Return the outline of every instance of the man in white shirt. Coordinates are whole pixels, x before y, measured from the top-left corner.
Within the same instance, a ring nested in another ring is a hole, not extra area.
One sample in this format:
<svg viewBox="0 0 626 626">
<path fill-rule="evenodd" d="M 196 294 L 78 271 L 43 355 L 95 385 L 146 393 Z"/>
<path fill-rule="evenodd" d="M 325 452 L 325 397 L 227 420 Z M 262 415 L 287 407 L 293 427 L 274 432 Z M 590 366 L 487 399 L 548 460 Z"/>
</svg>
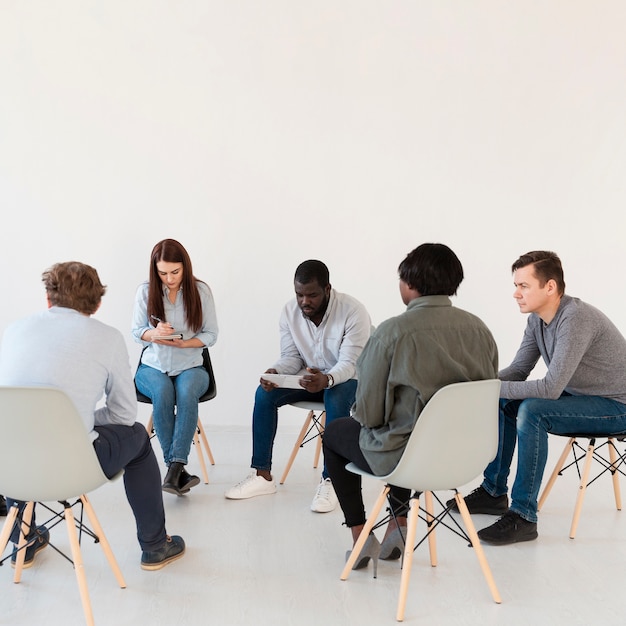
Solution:
<svg viewBox="0 0 626 626">
<path fill-rule="evenodd" d="M 295 298 L 284 306 L 280 321 L 281 357 L 266 373 L 271 374 L 301 374 L 300 389 L 281 388 L 262 377 L 256 393 L 253 414 L 253 438 L 252 471 L 245 479 L 227 491 L 225 495 L 227 499 L 241 499 L 276 493 L 276 485 L 271 474 L 272 449 L 277 429 L 278 407 L 304 400 L 324 402 L 326 412 L 326 426 L 336 418 L 347 416 L 355 398 L 356 386 L 356 361 L 369 338 L 371 327 L 370 317 L 363 305 L 352 297 L 335 291 L 330 284 L 328 267 L 319 260 L 309 260 L 299 264 L 294 277 Z M 310 509 L 321 513 L 332 511 L 338 502 L 324 466 L 321 480 Z"/>
<path fill-rule="evenodd" d="M 122 335 L 118 330 L 91 317 L 98 309 L 106 289 L 102 284 L 95 269 L 79 262 L 56 263 L 42 275 L 48 301 L 48 309 L 15 322 L 6 329 L 0 347 L 0 386 L 24 386 L 37 385 L 58 387 L 64 391 L 73 402 L 85 425 L 104 473 L 110 478 L 123 470 L 127 498 L 136 520 L 137 536 L 142 551 L 141 568 L 147 570 L 159 569 L 185 554 L 185 543 L 181 537 L 166 534 L 159 468 L 144 426 L 135 421 L 137 405 L 128 352 Z M 33 519 L 25 556 L 25 567 L 32 566 L 36 553 L 48 545 L 49 533 L 45 526 L 36 527 Z M 7 498 L 8 506 L 16 504 L 23 510 L 24 504 Z M 10 540 L 18 543 L 17 525 Z M 104 396 L 104 405 L 96 408 Z"/>
</svg>

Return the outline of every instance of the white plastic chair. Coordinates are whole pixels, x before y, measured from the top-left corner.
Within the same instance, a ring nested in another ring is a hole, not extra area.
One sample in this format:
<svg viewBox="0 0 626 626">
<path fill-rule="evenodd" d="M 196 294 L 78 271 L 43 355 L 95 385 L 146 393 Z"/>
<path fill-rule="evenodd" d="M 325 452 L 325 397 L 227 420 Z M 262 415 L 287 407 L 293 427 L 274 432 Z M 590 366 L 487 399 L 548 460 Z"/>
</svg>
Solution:
<svg viewBox="0 0 626 626">
<path fill-rule="evenodd" d="M 314 457 L 313 468 L 317 468 L 318 466 L 322 445 L 322 436 L 324 431 L 326 414 L 325 407 L 323 402 L 308 401 L 299 401 L 289 405 L 299 408 L 307 410 L 307 416 L 295 442 L 290 456 L 282 476 L 279 483 L 283 485 L 285 481 L 299 450 L 308 442 L 316 439 L 316 448 Z"/>
<path fill-rule="evenodd" d="M 432 492 L 440 490 L 453 490 L 466 530 L 495 603 L 501 603 L 501 599 L 463 497 L 457 490 L 481 474 L 488 463 L 495 457 L 498 441 L 498 402 L 500 386 L 499 379 L 450 384 L 436 392 L 420 414 L 403 454 L 396 468 L 386 476 L 375 476 L 361 470 L 353 463 L 346 466 L 351 472 L 383 481 L 385 486 L 380 494 L 341 574 L 341 580 L 347 579 L 375 523 L 389 491 L 391 485 L 409 489 L 416 493 L 411 500 L 407 524 L 407 532 L 397 613 L 397 621 L 403 621 L 411 571 L 413 551 L 416 544 L 416 529 L 420 511 L 419 494 L 425 495 L 431 565 L 437 565 L 433 528 L 451 515 L 446 508 L 439 516 L 435 516 L 432 507 Z"/>
<path fill-rule="evenodd" d="M 68 396 L 58 388 L 36 387 L 0 387 L 0 440 L 3 444 L 0 456 L 0 492 L 13 499 L 28 502 L 23 517 L 23 526 L 30 523 L 34 503 L 59 501 L 63 506 L 71 553 L 86 621 L 91 626 L 94 621 L 83 564 L 77 527 L 83 530 L 83 524 L 74 517 L 69 499 L 76 498 L 80 501 L 93 529 L 89 534 L 95 535 L 121 588 L 127 587 L 124 578 L 86 494 L 109 481 L 102 470 L 82 420 Z M 0 535 L 0 557 L 4 551 L 18 513 L 17 505 L 9 510 Z M 25 549 L 20 549 L 16 558 L 14 582 L 19 584 L 24 561 Z M 23 533 L 17 548 L 24 548 L 26 541 Z"/>
</svg>

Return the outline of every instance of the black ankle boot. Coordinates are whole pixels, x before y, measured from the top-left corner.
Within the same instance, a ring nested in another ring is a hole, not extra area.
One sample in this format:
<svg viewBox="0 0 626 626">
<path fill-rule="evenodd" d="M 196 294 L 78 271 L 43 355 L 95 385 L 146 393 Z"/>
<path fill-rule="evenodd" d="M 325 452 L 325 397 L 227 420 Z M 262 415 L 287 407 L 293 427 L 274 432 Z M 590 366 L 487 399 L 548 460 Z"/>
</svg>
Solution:
<svg viewBox="0 0 626 626">
<path fill-rule="evenodd" d="M 179 486 L 181 474 L 184 468 L 184 464 L 179 462 L 172 462 L 169 467 L 162 486 L 162 490 L 175 495 L 184 495 Z"/>
<path fill-rule="evenodd" d="M 180 476 L 179 481 L 179 490 L 184 493 L 189 492 L 191 488 L 199 484 L 200 480 L 198 476 L 189 474 L 183 466 Z"/>
</svg>

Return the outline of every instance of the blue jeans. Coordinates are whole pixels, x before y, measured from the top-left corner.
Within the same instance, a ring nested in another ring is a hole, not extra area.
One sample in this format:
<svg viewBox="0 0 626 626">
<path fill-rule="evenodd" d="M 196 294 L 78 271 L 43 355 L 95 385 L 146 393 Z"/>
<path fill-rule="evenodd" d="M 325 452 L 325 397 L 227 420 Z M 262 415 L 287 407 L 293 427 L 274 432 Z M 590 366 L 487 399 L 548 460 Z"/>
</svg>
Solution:
<svg viewBox="0 0 626 626">
<path fill-rule="evenodd" d="M 135 379 L 138 390 L 151 399 L 153 406 L 153 422 L 156 434 L 161 446 L 165 462 L 168 466 L 173 462 L 187 463 L 192 441 L 197 428 L 198 416 L 198 400 L 209 386 L 209 376 L 207 371 L 201 366 L 188 369 L 175 376 L 170 376 L 154 368 L 141 364 L 137 371 Z"/>
<path fill-rule="evenodd" d="M 594 396 L 575 396 L 564 394 L 556 400 L 531 398 L 522 400 L 501 399 L 499 417 L 499 442 L 496 458 L 486 467 L 482 486 L 492 497 L 507 494 L 507 481 L 517 439 L 518 449 L 517 471 L 512 489 L 510 509 L 528 521 L 537 523 L 537 500 L 548 453 L 548 433 L 563 435 L 577 433 L 604 435 L 626 431 L 626 405 L 611 399 Z"/>
<path fill-rule="evenodd" d="M 152 551 L 164 546 L 166 539 L 165 517 L 162 498 L 160 470 L 144 426 L 136 422 L 133 426 L 113 425 L 96 426 L 95 430 L 99 436 L 92 444 L 104 473 L 109 479 L 124 469 L 123 478 L 127 497 L 136 521 L 137 537 L 142 550 Z M 19 537 L 19 525 L 15 525 L 9 540 L 17 544 Z M 19 520 L 26 503 L 6 498 L 10 506 L 17 502 L 19 506 Z M 35 521 L 34 511 L 28 539 L 34 537 Z"/>
<path fill-rule="evenodd" d="M 252 428 L 253 440 L 252 468 L 262 470 L 271 470 L 273 444 L 277 430 L 278 418 L 278 408 L 284 405 L 300 401 L 316 401 L 324 403 L 326 414 L 326 426 L 337 418 L 348 416 L 352 405 L 355 400 L 357 381 L 352 379 L 328 389 L 313 394 L 303 389 L 294 389 L 278 388 L 267 392 L 259 385 L 256 392 L 253 414 L 253 424 Z M 322 477 L 328 477 L 325 464 Z"/>
</svg>

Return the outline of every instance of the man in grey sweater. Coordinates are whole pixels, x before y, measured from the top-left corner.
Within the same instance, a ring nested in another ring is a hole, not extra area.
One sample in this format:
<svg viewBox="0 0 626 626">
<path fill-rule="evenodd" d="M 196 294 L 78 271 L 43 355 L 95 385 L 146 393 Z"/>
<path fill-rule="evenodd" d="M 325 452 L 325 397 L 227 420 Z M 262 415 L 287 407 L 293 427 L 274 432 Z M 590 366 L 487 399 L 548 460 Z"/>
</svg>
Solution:
<svg viewBox="0 0 626 626">
<path fill-rule="evenodd" d="M 485 468 L 483 484 L 464 499 L 471 513 L 502 515 L 498 521 L 477 533 L 482 541 L 498 546 L 537 538 L 537 498 L 548 454 L 548 433 L 565 434 L 580 432 L 599 435 L 626 431 L 626 340 L 612 322 L 599 309 L 566 294 L 561 261 L 552 251 L 534 251 L 521 256 L 512 266 L 515 289 L 514 296 L 522 313 L 530 313 L 521 345 L 511 365 L 501 371 L 500 436 L 497 457 Z M 508 508 L 507 480 L 517 439 L 518 465 Z M 527 380 L 541 356 L 547 367 L 547 374 L 539 380 Z"/>
</svg>

